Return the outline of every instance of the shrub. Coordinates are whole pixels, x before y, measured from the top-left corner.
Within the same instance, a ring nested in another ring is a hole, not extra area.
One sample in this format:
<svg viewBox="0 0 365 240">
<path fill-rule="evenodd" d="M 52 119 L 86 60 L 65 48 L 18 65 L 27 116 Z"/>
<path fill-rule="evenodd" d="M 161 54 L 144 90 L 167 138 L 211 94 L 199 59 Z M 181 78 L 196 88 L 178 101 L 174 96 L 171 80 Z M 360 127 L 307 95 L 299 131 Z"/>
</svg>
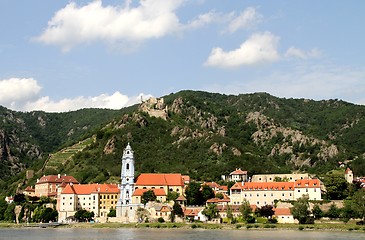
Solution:
<svg viewBox="0 0 365 240">
<path fill-rule="evenodd" d="M 300 230 L 304 230 L 304 227 L 303 226 L 299 226 L 298 229 Z"/>
<path fill-rule="evenodd" d="M 158 219 L 159 224 L 160 223 L 164 223 L 165 222 L 164 218 L 160 217 Z"/>
<path fill-rule="evenodd" d="M 272 219 L 268 219 L 268 223 L 276 224 L 278 221 L 276 218 L 270 218 Z"/>
<path fill-rule="evenodd" d="M 192 228 L 194 229 L 198 227 L 197 226 L 196 224 L 192 224 L 191 227 Z"/>
</svg>

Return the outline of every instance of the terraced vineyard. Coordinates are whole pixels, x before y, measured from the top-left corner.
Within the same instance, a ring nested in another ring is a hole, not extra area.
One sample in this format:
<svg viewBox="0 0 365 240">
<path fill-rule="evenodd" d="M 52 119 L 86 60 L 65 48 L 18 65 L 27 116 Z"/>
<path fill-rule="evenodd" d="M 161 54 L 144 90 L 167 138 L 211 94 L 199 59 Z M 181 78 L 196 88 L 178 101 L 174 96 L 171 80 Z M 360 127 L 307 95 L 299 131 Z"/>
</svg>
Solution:
<svg viewBox="0 0 365 240">
<path fill-rule="evenodd" d="M 71 160 L 74 155 L 75 154 L 91 144 L 95 141 L 95 137 L 91 137 L 93 138 L 88 138 L 73 145 L 69 147 L 67 147 L 53 154 L 50 154 L 43 167 L 41 171 L 43 172 L 49 170 L 54 170 L 58 171 L 60 169 L 70 160 Z"/>
</svg>

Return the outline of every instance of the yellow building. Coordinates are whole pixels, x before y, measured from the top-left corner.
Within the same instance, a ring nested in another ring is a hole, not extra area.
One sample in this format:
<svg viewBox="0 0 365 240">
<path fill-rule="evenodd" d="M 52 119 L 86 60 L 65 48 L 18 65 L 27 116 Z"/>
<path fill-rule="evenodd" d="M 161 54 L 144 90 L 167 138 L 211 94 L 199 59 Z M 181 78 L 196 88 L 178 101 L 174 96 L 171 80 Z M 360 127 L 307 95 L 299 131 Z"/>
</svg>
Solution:
<svg viewBox="0 0 365 240">
<path fill-rule="evenodd" d="M 172 192 L 176 192 L 183 196 L 184 192 L 184 180 L 182 174 L 150 174 L 144 173 L 139 175 L 136 181 L 135 186 L 135 190 L 132 197 L 132 202 L 137 204 L 141 203 L 141 198 L 144 192 L 150 190 L 154 191 L 158 201 L 162 202 L 166 201 L 167 196 L 169 191 Z"/>
</svg>

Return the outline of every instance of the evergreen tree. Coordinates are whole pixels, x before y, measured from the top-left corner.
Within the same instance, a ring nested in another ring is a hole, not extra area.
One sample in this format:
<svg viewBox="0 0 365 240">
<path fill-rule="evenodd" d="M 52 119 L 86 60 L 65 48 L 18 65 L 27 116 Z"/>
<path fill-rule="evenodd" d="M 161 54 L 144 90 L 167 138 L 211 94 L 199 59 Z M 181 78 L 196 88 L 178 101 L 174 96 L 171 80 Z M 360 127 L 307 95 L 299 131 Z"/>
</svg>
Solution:
<svg viewBox="0 0 365 240">
<path fill-rule="evenodd" d="M 248 220 L 252 213 L 252 209 L 248 200 L 244 199 L 244 200 L 240 206 L 239 210 L 241 214 L 243 220 L 246 221 Z"/>
<path fill-rule="evenodd" d="M 300 224 L 312 223 L 310 216 L 309 206 L 308 197 L 307 195 L 302 195 L 304 196 L 300 198 L 295 201 L 292 208 L 291 207 L 291 212 L 294 218 L 298 220 Z"/>
</svg>

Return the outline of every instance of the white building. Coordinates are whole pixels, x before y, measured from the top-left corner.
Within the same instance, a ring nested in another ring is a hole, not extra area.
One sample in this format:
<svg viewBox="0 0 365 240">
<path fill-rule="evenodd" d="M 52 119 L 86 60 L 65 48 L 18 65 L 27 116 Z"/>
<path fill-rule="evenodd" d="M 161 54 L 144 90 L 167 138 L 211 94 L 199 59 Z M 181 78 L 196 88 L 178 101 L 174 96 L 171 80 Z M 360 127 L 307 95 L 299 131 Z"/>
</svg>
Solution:
<svg viewBox="0 0 365 240">
<path fill-rule="evenodd" d="M 136 214 L 137 209 L 143 206 L 142 204 L 138 204 L 132 203 L 132 198 L 134 191 L 134 153 L 131 147 L 128 142 L 128 146 L 124 149 L 122 159 L 121 176 L 120 197 L 117 204 L 116 209 L 116 216 L 120 221 L 125 222 L 137 222 L 138 218 Z"/>
<path fill-rule="evenodd" d="M 266 205 L 274 205 L 275 200 L 294 200 L 299 198 L 304 195 L 308 195 L 310 200 L 321 200 L 321 196 L 320 181 L 317 179 L 308 179 L 304 180 L 298 180 L 294 182 L 237 182 L 231 187 L 230 192 L 231 205 L 237 205 L 242 204 L 244 199 L 248 200 L 250 204 L 254 204 L 260 207 Z"/>
</svg>

